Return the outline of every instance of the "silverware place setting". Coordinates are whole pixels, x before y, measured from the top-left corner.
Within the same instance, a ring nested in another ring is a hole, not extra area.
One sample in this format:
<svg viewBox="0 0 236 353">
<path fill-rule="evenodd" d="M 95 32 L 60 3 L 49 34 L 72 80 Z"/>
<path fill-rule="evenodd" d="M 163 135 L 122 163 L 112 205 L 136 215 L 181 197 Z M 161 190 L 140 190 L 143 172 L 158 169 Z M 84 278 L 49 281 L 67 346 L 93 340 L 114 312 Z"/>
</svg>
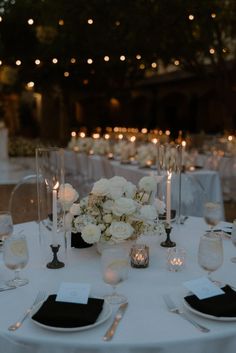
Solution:
<svg viewBox="0 0 236 353">
<path fill-rule="evenodd" d="M 199 330 L 204 333 L 206 333 L 210 331 L 208 328 L 200 324 L 196 321 L 193 319 L 186 313 L 176 305 L 168 294 L 164 294 L 163 297 L 165 303 L 168 309 L 171 313 L 174 313 L 179 315 L 183 318 L 190 323 Z"/>
</svg>

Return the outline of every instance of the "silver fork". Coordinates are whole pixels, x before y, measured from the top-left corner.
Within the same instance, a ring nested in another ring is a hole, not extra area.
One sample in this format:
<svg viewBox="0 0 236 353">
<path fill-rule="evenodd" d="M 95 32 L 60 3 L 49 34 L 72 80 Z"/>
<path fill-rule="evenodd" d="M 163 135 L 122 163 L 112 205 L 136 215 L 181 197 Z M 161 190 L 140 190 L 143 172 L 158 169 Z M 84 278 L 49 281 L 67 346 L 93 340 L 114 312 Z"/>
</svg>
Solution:
<svg viewBox="0 0 236 353">
<path fill-rule="evenodd" d="M 204 332 L 205 333 L 210 331 L 210 330 L 202 325 L 201 325 L 190 317 L 187 314 L 177 307 L 168 294 L 164 294 L 163 297 L 164 300 L 170 312 L 178 314 L 193 325 L 202 332 Z"/>
<path fill-rule="evenodd" d="M 44 291 L 39 291 L 33 303 L 14 324 L 10 325 L 8 328 L 9 331 L 14 331 L 21 327 L 22 324 L 28 315 L 31 313 L 35 306 L 44 300 L 46 296 L 46 292 Z"/>
</svg>

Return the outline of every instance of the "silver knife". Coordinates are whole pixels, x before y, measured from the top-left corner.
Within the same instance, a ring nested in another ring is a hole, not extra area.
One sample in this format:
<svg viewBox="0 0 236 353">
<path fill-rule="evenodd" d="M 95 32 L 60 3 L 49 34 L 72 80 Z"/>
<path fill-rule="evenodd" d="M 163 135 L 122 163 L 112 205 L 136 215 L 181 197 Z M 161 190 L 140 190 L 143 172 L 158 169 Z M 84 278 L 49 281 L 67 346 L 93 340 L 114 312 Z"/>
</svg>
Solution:
<svg viewBox="0 0 236 353">
<path fill-rule="evenodd" d="M 128 302 L 121 304 L 118 309 L 116 313 L 115 317 L 111 325 L 106 332 L 103 338 L 104 341 L 107 341 L 112 339 L 115 333 L 117 327 L 124 314 L 125 311 L 128 305 Z"/>
</svg>

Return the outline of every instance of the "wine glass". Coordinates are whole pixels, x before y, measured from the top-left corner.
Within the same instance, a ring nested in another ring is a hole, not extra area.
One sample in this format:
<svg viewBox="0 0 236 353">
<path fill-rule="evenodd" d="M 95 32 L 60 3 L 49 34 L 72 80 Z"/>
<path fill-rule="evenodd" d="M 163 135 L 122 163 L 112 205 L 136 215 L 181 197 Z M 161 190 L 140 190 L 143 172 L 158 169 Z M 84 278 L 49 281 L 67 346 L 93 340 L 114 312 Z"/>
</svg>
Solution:
<svg viewBox="0 0 236 353">
<path fill-rule="evenodd" d="M 119 304 L 127 302 L 127 298 L 120 294 L 116 293 L 116 288 L 117 284 L 127 279 L 128 273 L 128 255 L 123 248 L 119 248 L 113 247 L 111 248 L 107 248 L 103 250 L 101 257 L 101 261 L 102 273 L 104 282 L 112 286 L 113 290 L 114 291 L 110 294 L 103 297 L 111 304 Z"/>
<path fill-rule="evenodd" d="M 236 246 L 236 218 L 233 222 L 231 236 L 232 243 Z M 236 257 L 232 257 L 234 258 L 231 258 L 231 262 L 236 263 Z"/>
<path fill-rule="evenodd" d="M 213 202 L 208 202 L 204 204 L 204 216 L 205 222 L 209 225 L 211 233 L 212 231 L 213 233 L 213 228 L 220 222 L 222 215 L 221 209 L 221 205 L 219 203 Z"/>
<path fill-rule="evenodd" d="M 6 239 L 4 243 L 3 254 L 3 259 L 6 267 L 10 269 L 15 271 L 15 275 L 13 279 L 7 281 L 6 284 L 12 287 L 17 287 L 25 285 L 29 282 L 28 279 L 22 278 L 20 276 L 20 270 L 26 266 L 29 258 L 27 242 L 25 237 L 22 233 L 18 233 L 12 235 Z"/>
<path fill-rule="evenodd" d="M 216 233 L 211 232 L 201 236 L 199 244 L 198 253 L 198 263 L 203 269 L 208 271 L 208 276 L 207 274 L 208 279 L 215 283 L 215 284 L 220 285 L 220 283 L 214 280 L 212 280 L 211 275 L 212 272 L 215 271 L 222 265 L 223 261 L 223 247 L 222 238 Z"/>
<path fill-rule="evenodd" d="M 11 213 L 7 211 L 3 211 L 1 212 L 0 213 L 0 246 L 2 247 L 6 238 L 7 238 L 12 234 L 13 230 L 13 225 Z"/>
</svg>

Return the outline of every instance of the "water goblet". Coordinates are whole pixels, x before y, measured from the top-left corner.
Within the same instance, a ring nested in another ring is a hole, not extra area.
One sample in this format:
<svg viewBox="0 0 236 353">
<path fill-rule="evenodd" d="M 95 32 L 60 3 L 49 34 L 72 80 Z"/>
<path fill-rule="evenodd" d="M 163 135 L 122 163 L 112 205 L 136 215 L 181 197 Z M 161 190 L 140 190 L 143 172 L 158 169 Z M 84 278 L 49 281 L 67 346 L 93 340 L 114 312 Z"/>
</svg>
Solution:
<svg viewBox="0 0 236 353">
<path fill-rule="evenodd" d="M 210 227 L 210 231 L 212 232 L 214 227 L 220 222 L 222 214 L 221 210 L 221 206 L 219 203 L 213 202 L 208 202 L 204 204 L 204 217 L 205 221 L 208 225 Z"/>
<path fill-rule="evenodd" d="M 236 247 L 236 218 L 233 222 L 231 235 L 231 239 L 234 246 L 235 245 Z M 236 263 L 236 257 L 232 257 L 234 258 L 231 258 L 231 262 Z"/>
<path fill-rule="evenodd" d="M 114 247 L 112 248 L 108 248 L 103 250 L 101 257 L 101 265 L 103 278 L 104 282 L 112 286 L 113 290 L 111 294 L 103 296 L 110 304 L 119 304 L 127 302 L 127 298 L 123 295 L 116 293 L 116 285 L 128 278 L 128 255 L 123 248 L 118 248 Z"/>
<path fill-rule="evenodd" d="M 7 211 L 4 211 L 0 212 L 0 246 L 2 247 L 3 244 L 6 238 L 7 238 L 12 234 L 13 230 L 13 225 L 11 213 Z"/>
<path fill-rule="evenodd" d="M 222 238 L 216 233 L 211 232 L 201 236 L 199 244 L 198 253 L 198 263 L 204 270 L 208 271 L 208 276 L 207 274 L 208 279 L 215 283 L 215 284 L 220 285 L 220 282 L 216 281 L 211 278 L 211 273 L 216 270 L 222 265 L 223 261 L 223 247 Z"/>
<path fill-rule="evenodd" d="M 18 234 L 14 234 L 7 238 L 4 243 L 3 254 L 3 259 L 6 267 L 10 269 L 15 271 L 15 275 L 13 279 L 7 281 L 6 284 L 11 287 L 17 287 L 25 285 L 29 282 L 28 279 L 22 278 L 20 276 L 20 270 L 26 266 L 29 258 L 27 242 L 25 236 L 19 233 Z"/>
</svg>

